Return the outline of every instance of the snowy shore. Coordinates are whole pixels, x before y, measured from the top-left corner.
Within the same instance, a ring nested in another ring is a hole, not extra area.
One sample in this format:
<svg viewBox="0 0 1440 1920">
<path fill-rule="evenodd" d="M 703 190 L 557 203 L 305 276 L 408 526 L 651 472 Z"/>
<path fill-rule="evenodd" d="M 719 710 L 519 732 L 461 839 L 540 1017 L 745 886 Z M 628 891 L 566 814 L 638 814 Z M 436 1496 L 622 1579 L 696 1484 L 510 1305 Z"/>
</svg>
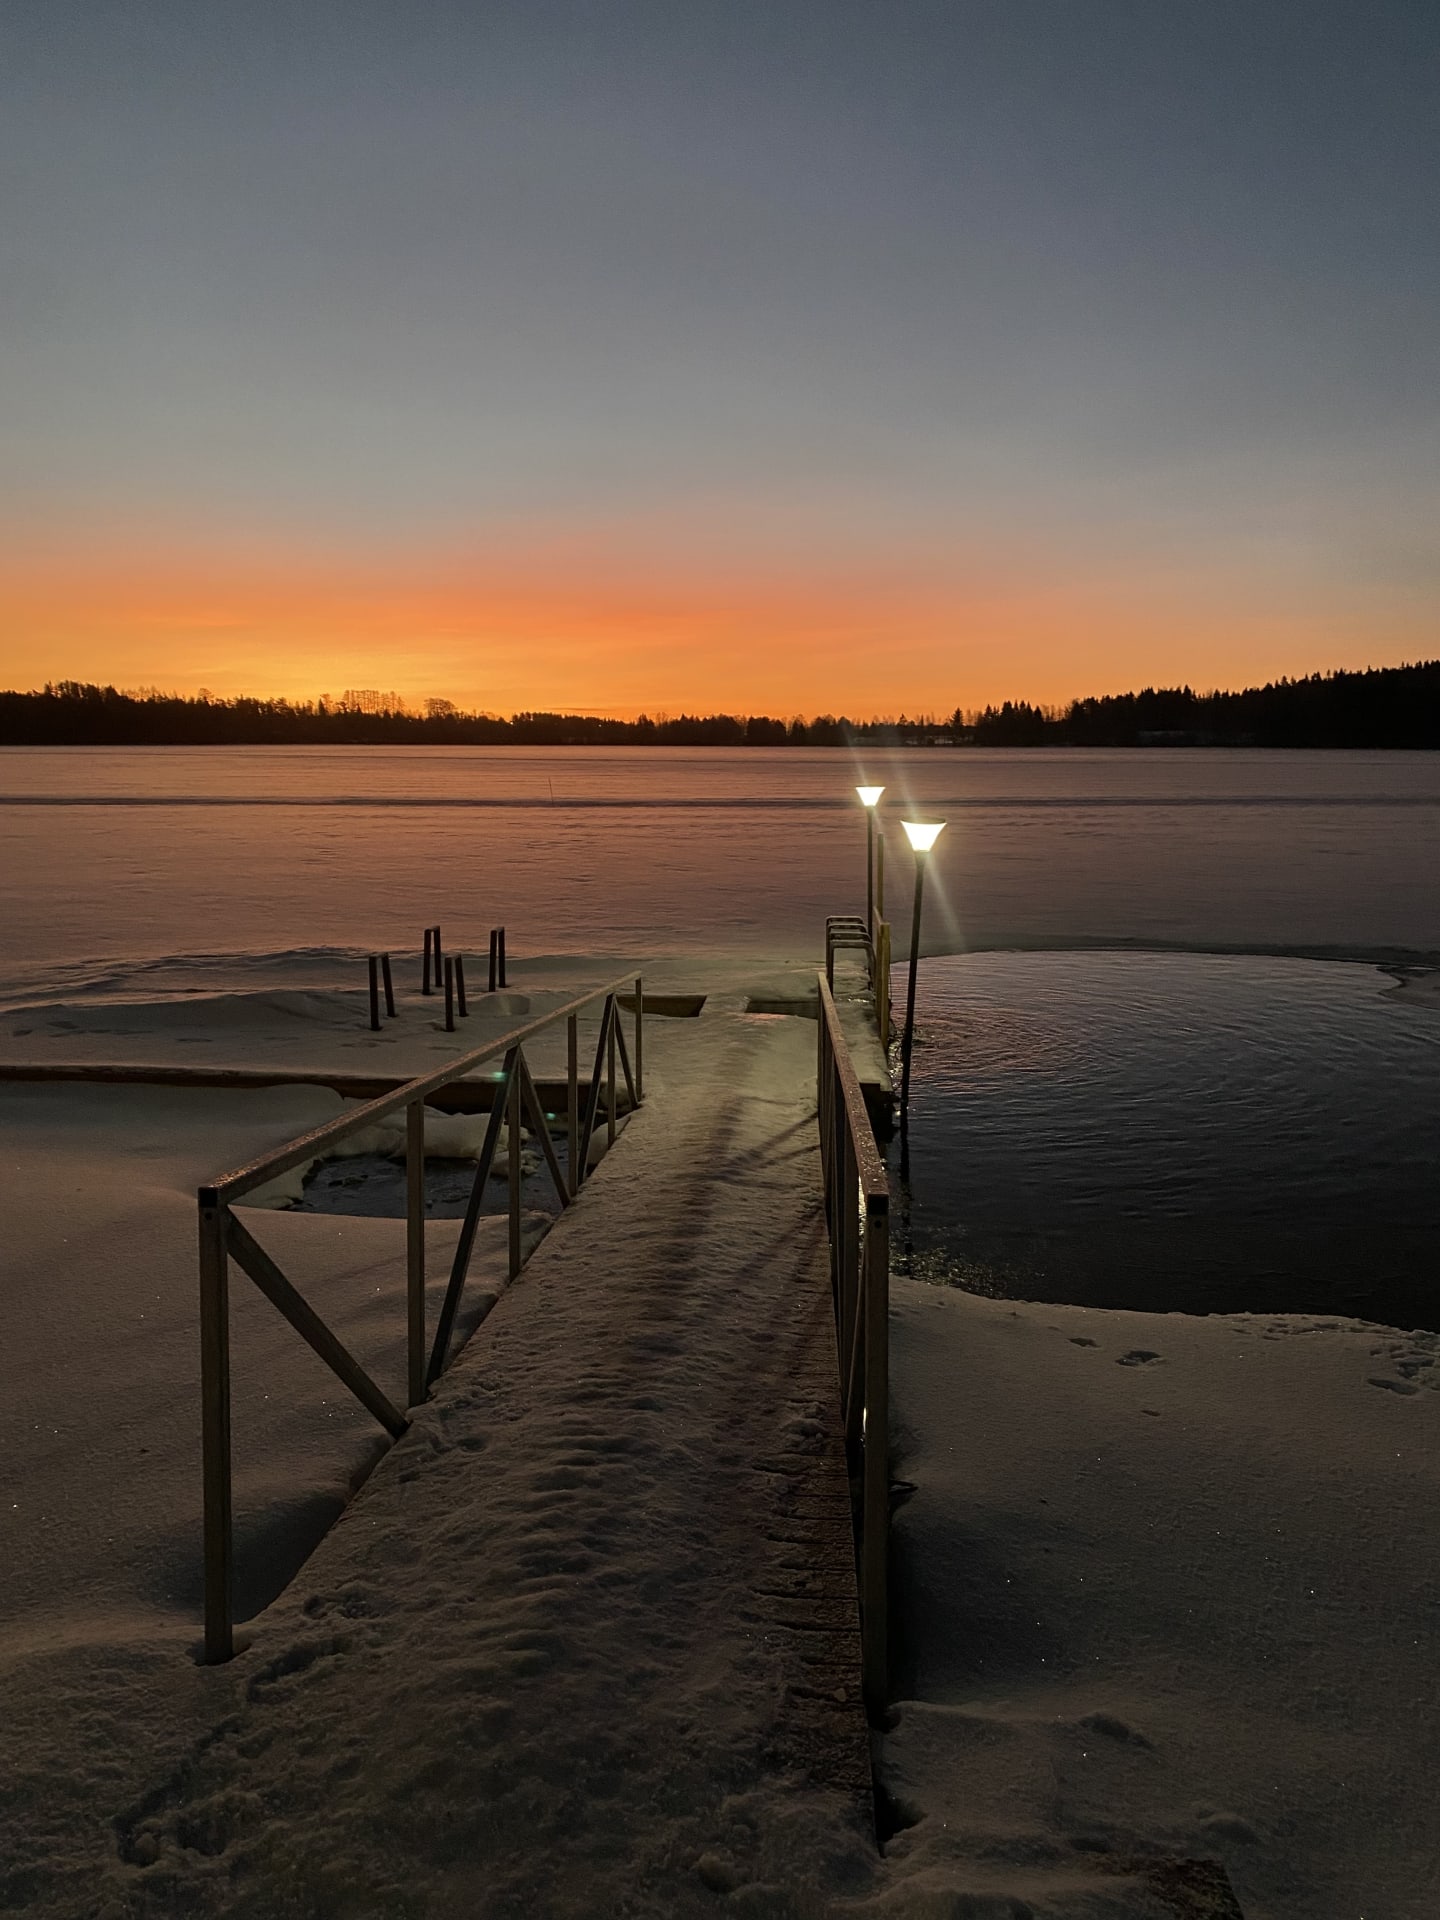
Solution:
<svg viewBox="0 0 1440 1920">
<path fill-rule="evenodd" d="M 0 1085 L 0 1205 L 5 1223 L 0 1756 L 0 1912 L 60 1916 L 581 1914 L 866 1914 L 999 1920 L 1161 1920 L 1227 1913 L 1226 1880 L 1247 1920 L 1429 1920 L 1440 1870 L 1440 1829 L 1428 1789 L 1436 1764 L 1440 1340 L 1314 1316 L 1191 1318 L 997 1302 L 897 1281 L 894 1298 L 896 1716 L 875 1749 L 889 1839 L 882 1858 L 867 1834 L 844 1593 L 823 1597 L 834 1686 L 787 1679 L 814 1626 L 810 1573 L 835 1562 L 836 1536 L 775 1501 L 827 1459 L 823 1250 L 815 1238 L 812 1023 L 745 1007 L 804 1002 L 814 968 L 681 963 L 645 972 L 652 991 L 706 991 L 705 1014 L 646 1030 L 651 1099 L 591 1193 L 614 1208 L 613 1244 L 598 1255 L 558 1228 L 508 1293 L 498 1240 L 477 1255 L 469 1324 L 490 1315 L 434 1403 L 325 1536 L 380 1448 L 376 1429 L 249 1287 L 234 1296 L 244 1655 L 224 1671 L 197 1667 L 199 1498 L 194 1243 L 194 1185 L 341 1108 L 321 1086 L 248 1090 Z M 358 995 L 320 984 L 31 1006 L 0 1016 L 0 1061 L 80 1059 L 418 1071 L 622 968 L 556 959 L 520 979 L 513 1002 L 444 1035 L 433 1002 L 372 1037 Z M 402 1222 L 267 1211 L 256 1228 L 384 1384 L 402 1376 Z M 821 1307 L 789 1374 L 780 1305 Z M 734 1631 L 734 1592 L 759 1579 L 776 1611 Z M 454 1224 L 433 1220 L 428 1239 L 438 1288 Z"/>
</svg>

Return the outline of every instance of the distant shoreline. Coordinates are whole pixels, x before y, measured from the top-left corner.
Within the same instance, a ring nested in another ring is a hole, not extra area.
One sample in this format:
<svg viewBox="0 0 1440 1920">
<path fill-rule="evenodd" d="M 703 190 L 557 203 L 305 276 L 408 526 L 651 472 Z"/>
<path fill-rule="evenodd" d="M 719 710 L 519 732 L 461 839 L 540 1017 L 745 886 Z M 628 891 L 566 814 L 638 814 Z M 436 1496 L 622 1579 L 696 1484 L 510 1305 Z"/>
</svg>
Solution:
<svg viewBox="0 0 1440 1920">
<path fill-rule="evenodd" d="M 561 712 L 469 713 L 442 699 L 427 699 L 424 712 L 412 711 L 400 695 L 369 690 L 349 691 L 337 702 L 176 695 L 65 681 L 34 691 L 0 691 L 0 746 L 443 746 L 757 748 L 785 747 L 982 749 L 1023 747 L 1440 750 L 1440 660 L 1409 665 L 1314 675 L 1234 692 L 1160 689 L 1074 700 L 1062 709 L 1009 701 L 967 714 L 958 705 L 950 716 L 861 721 L 825 713 L 813 718 L 726 714 L 615 718 Z"/>
</svg>

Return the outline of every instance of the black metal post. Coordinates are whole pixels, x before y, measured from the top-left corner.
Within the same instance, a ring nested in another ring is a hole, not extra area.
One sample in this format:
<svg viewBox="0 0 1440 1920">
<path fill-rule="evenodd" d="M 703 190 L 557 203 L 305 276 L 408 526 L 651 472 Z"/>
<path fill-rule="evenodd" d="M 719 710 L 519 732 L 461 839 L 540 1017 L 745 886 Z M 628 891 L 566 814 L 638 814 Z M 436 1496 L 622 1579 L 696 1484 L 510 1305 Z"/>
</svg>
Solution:
<svg viewBox="0 0 1440 1920">
<path fill-rule="evenodd" d="M 499 980 L 500 987 L 504 989 L 507 985 L 506 962 L 506 929 L 502 926 L 498 930 Z"/>
<path fill-rule="evenodd" d="M 867 910 L 866 925 L 867 931 L 873 942 L 875 921 L 874 862 L 874 808 L 868 805 L 865 809 L 867 832 Z"/>
<path fill-rule="evenodd" d="M 457 1010 L 460 1017 L 468 1017 L 468 1009 L 463 964 L 463 955 L 458 953 L 454 956 L 457 1003 Z"/>
<path fill-rule="evenodd" d="M 370 1027 L 371 1031 L 379 1031 L 380 1027 L 378 957 L 373 954 L 368 957 L 368 980 Z"/>
<path fill-rule="evenodd" d="M 386 952 L 380 956 L 380 961 L 384 990 L 385 1004 L 387 1017 L 394 1018 L 396 1011 L 390 954 Z"/>
<path fill-rule="evenodd" d="M 489 938 L 488 990 L 492 994 L 497 990 L 498 980 L 498 946 L 497 941 L 498 929 L 491 928 Z"/>
<path fill-rule="evenodd" d="M 915 887 L 908 975 L 906 1020 L 902 1043 L 902 1074 L 901 1107 L 902 1125 L 908 1110 L 916 989 L 916 975 L 921 924 L 923 885 L 928 853 L 917 851 L 915 855 Z"/>
<path fill-rule="evenodd" d="M 436 990 L 440 989 L 442 978 L 442 952 L 441 929 L 437 924 L 432 930 L 434 979 Z"/>
<path fill-rule="evenodd" d="M 445 1031 L 454 1032 L 454 963 L 452 958 L 447 956 L 444 963 Z"/>
<path fill-rule="evenodd" d="M 427 928 L 424 933 L 424 952 L 421 993 L 428 997 L 431 993 L 431 969 L 433 929 Z"/>
</svg>

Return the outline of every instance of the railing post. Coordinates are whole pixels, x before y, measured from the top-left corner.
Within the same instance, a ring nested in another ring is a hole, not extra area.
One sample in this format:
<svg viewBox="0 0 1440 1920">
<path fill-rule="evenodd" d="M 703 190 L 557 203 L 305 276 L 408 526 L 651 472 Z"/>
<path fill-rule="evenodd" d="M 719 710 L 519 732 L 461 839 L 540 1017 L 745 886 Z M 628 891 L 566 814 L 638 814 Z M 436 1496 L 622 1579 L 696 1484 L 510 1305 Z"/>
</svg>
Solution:
<svg viewBox="0 0 1440 1920">
<path fill-rule="evenodd" d="M 840 1218 L 840 1281 L 842 1337 L 840 1346 L 842 1395 L 847 1391 L 853 1363 L 859 1281 L 859 1215 L 857 1203 L 858 1169 L 849 1124 L 842 1126 L 840 1150 L 839 1214 Z"/>
<path fill-rule="evenodd" d="M 584 1176 L 579 1161 L 580 1118 L 579 1111 L 579 1084 L 578 1015 L 570 1014 L 567 1025 L 568 1126 L 567 1133 L 569 1180 L 572 1197 L 577 1193 Z"/>
<path fill-rule="evenodd" d="M 233 1543 L 231 1470 L 229 1331 L 228 1316 L 228 1257 L 225 1238 L 225 1209 L 210 1188 L 199 1193 L 199 1268 L 202 1395 L 202 1453 L 204 1532 L 204 1643 L 207 1663 L 228 1661 L 234 1653 L 231 1607 Z"/>
<path fill-rule="evenodd" d="M 637 975 L 635 983 L 635 1054 L 634 1065 L 635 1087 L 637 1104 L 644 1101 L 643 1077 L 643 979 Z"/>
<path fill-rule="evenodd" d="M 888 1690 L 888 1612 L 887 1579 L 889 1524 L 888 1371 L 889 1220 L 887 1197 L 872 1195 L 867 1204 L 864 1284 L 866 1288 L 864 1393 L 865 1404 L 862 1557 L 862 1659 L 863 1689 L 872 1722 L 877 1723 L 886 1705 Z"/>
<path fill-rule="evenodd" d="M 518 1274 L 521 1266 L 521 1213 L 520 1209 L 522 1176 L 521 1153 L 521 1079 L 518 1057 L 509 1079 L 507 1094 L 508 1105 L 509 1237 L 509 1277 L 512 1281 Z"/>
<path fill-rule="evenodd" d="M 612 995 L 608 1003 L 609 1016 L 607 1055 L 607 1147 L 613 1146 L 616 1138 L 616 1061 L 615 1026 L 620 1016 L 617 999 Z"/>
<path fill-rule="evenodd" d="M 408 1405 L 415 1406 L 424 1399 L 426 1390 L 425 1311 L 425 1110 L 423 1101 L 411 1101 L 407 1107 L 406 1187 L 407 1205 L 407 1297 Z"/>
</svg>

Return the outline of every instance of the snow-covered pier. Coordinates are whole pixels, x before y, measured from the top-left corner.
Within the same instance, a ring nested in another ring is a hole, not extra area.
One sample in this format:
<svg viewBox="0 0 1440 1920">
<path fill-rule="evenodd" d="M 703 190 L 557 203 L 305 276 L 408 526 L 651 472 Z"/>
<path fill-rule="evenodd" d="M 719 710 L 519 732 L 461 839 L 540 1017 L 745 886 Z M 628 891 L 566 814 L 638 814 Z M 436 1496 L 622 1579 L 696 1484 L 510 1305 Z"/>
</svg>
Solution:
<svg viewBox="0 0 1440 1920">
<path fill-rule="evenodd" d="M 849 1495 L 837 1408 L 835 1337 L 816 1133 L 813 1020 L 748 1013 L 734 1000 L 700 1020 L 661 1022 L 647 1046 L 647 1100 L 485 1322 L 290 1585 L 242 1631 L 235 1660 L 196 1666 L 194 1631 L 118 1595 L 111 1620 L 87 1618 L 80 1650 L 23 1642 L 4 1757 L 15 1786 L 15 1864 L 0 1884 L 36 1914 L 643 1914 L 819 1912 L 877 1889 L 869 1736 L 864 1715 Z M 192 1173 L 183 1157 L 145 1175 L 156 1193 L 155 1272 L 179 1314 L 193 1314 L 193 1268 L 176 1228 Z M 374 1260 L 403 1223 L 266 1214 L 304 1284 L 324 1233 L 342 1235 L 329 1261 Z M 74 1110 L 148 1112 L 131 1087 L 54 1088 L 29 1093 L 58 1136 L 36 1147 L 53 1155 Z M 174 1153 L 202 1090 L 154 1089 L 158 1148 L 137 1134 L 131 1153 Z M 243 1353 L 261 1331 L 307 1361 L 293 1334 L 270 1314 L 238 1330 Z M 152 1582 L 155 1553 L 142 1539 L 133 1552 L 136 1590 Z M 200 1546 L 192 1506 L 183 1523 L 188 1561 Z M 431 1237 L 442 1261 L 454 1225 L 435 1221 Z M 55 1262 L 36 1238 L 37 1275 Z"/>
</svg>

